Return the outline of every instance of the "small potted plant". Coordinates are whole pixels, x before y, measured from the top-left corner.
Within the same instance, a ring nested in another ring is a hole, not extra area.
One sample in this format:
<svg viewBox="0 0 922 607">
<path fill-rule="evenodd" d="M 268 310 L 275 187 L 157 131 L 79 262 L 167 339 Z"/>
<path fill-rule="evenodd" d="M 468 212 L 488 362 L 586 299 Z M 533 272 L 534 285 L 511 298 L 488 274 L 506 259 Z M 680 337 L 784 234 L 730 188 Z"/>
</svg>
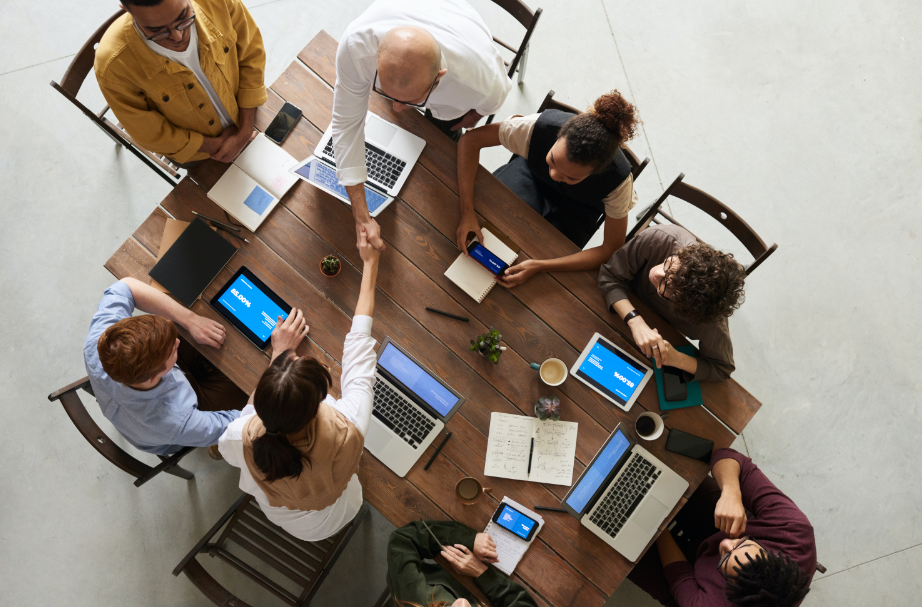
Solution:
<svg viewBox="0 0 922 607">
<path fill-rule="evenodd" d="M 499 345 L 503 336 L 491 326 L 489 332 L 476 337 L 470 341 L 471 346 L 469 351 L 478 351 L 484 357 L 496 364 L 505 348 Z"/>
<path fill-rule="evenodd" d="M 549 397 L 541 396 L 534 406 L 535 414 L 540 420 L 545 421 L 549 419 L 553 421 L 559 421 L 560 417 L 560 400 L 557 396 Z"/>
<path fill-rule="evenodd" d="M 339 259 L 332 255 L 328 255 L 320 261 L 320 268 L 323 274 L 327 277 L 334 277 L 341 271 L 341 263 Z"/>
</svg>

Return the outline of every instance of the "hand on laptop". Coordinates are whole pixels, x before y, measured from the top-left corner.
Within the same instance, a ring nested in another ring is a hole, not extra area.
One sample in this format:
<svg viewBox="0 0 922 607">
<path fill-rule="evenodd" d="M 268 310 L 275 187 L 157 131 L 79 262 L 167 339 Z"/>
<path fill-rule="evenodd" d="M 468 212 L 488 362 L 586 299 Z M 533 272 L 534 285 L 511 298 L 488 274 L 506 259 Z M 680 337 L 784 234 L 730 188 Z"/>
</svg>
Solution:
<svg viewBox="0 0 922 607">
<path fill-rule="evenodd" d="M 468 548 L 461 544 L 456 544 L 453 546 L 444 546 L 441 554 L 459 574 L 475 578 L 479 577 L 483 573 L 487 570 L 487 565 L 476 557 Z"/>
<path fill-rule="evenodd" d="M 194 314 L 191 321 L 184 325 L 197 343 L 210 346 L 219 349 L 224 342 L 225 338 L 225 328 L 219 322 Z"/>
<path fill-rule="evenodd" d="M 293 307 L 291 312 L 284 321 L 278 316 L 276 328 L 271 332 L 271 342 L 273 350 L 272 360 L 282 353 L 288 350 L 295 350 L 309 331 L 309 327 L 306 323 L 302 311 Z"/>
<path fill-rule="evenodd" d="M 747 519 L 745 508 L 742 502 L 739 492 L 727 491 L 723 491 L 715 509 L 715 526 L 728 535 L 728 537 L 735 539 L 743 535 L 745 531 Z"/>
<path fill-rule="evenodd" d="M 475 539 L 473 551 L 475 557 L 479 560 L 489 563 L 494 563 L 498 561 L 498 555 L 496 551 L 496 546 L 495 542 L 489 534 L 483 533 L 477 533 Z"/>
</svg>

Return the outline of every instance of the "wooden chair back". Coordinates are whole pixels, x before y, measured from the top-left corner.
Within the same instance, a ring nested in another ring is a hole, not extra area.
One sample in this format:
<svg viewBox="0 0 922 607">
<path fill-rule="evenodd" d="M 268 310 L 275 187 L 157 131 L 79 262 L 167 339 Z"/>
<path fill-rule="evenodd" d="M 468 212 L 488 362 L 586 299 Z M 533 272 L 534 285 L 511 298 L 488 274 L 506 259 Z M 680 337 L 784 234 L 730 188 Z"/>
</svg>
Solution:
<svg viewBox="0 0 922 607">
<path fill-rule="evenodd" d="M 680 174 L 655 202 L 637 215 L 638 222 L 626 237 L 628 241 L 652 223 L 660 224 L 666 221 L 675 225 L 683 226 L 661 208 L 663 204 L 670 196 L 686 202 L 699 209 L 716 220 L 738 239 L 753 257 L 754 261 L 746 268 L 746 276 L 750 274 L 770 256 L 777 248 L 777 244 L 767 245 L 748 223 L 726 205 L 712 196 L 693 186 L 684 183 L 684 174 Z"/>
<path fill-rule="evenodd" d="M 166 157 L 151 152 L 139 146 L 119 124 L 113 123 L 105 117 L 110 107 L 106 106 L 98 112 L 94 112 L 78 100 L 77 96 L 88 74 L 93 68 L 97 46 L 108 28 L 125 13 L 125 9 L 120 9 L 98 28 L 79 50 L 65 72 L 60 84 L 52 80 L 50 85 L 72 103 L 117 144 L 127 148 L 173 186 L 177 184 L 181 176 Z"/>
<path fill-rule="evenodd" d="M 270 522 L 259 508 L 252 496 L 243 494 L 172 571 L 174 576 L 184 573 L 197 588 L 217 605 L 229 607 L 248 607 L 245 603 L 225 589 L 196 559 L 198 554 L 206 553 L 222 560 L 287 604 L 298 607 L 308 606 L 332 567 L 367 513 L 369 508 L 366 502 L 354 519 L 334 536 L 321 541 L 309 542 L 297 538 Z M 300 588 L 297 595 L 264 573 L 267 566 Z M 243 550 L 231 552 L 227 547 L 232 543 Z M 223 527 L 223 531 L 215 542 L 210 541 Z M 263 565 L 256 565 L 243 559 L 255 559 Z"/>
<path fill-rule="evenodd" d="M 510 79 L 518 72 L 517 84 L 523 84 L 527 63 L 530 40 L 543 11 L 540 7 L 533 11 L 521 0 L 493 0 L 493 2 L 504 10 L 521 24 L 526 30 L 523 38 L 517 49 L 494 36 L 492 41 L 515 54 L 511 62 L 504 62 L 508 69 L 507 74 Z M 489 116 L 485 124 L 491 124 L 496 114 Z"/>
<path fill-rule="evenodd" d="M 137 479 L 134 484 L 139 487 L 161 472 L 165 472 L 189 480 L 193 478 L 192 473 L 178 466 L 179 461 L 187 454 L 192 451 L 193 447 L 186 447 L 170 457 L 161 457 L 161 464 L 155 467 L 145 464 L 122 449 L 108 437 L 90 416 L 77 391 L 83 390 L 94 397 L 88 377 L 84 378 L 50 394 L 47 399 L 52 402 L 59 400 L 68 416 L 81 434 L 93 448 L 110 462 Z"/>
</svg>

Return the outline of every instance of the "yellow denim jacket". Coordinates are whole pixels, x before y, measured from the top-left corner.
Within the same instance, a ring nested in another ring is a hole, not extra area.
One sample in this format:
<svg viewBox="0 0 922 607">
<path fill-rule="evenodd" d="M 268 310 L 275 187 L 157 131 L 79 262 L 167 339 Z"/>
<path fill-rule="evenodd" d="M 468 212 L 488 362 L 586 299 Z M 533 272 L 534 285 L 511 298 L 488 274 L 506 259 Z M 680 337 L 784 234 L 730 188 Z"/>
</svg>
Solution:
<svg viewBox="0 0 922 607">
<path fill-rule="evenodd" d="M 100 42 L 96 52 L 94 68 L 102 93 L 121 124 L 137 143 L 150 151 L 166 155 L 180 163 L 209 158 L 206 153 L 198 151 L 205 136 L 217 136 L 223 131 L 217 112 L 191 70 L 153 52 L 136 31 L 132 16 L 127 13 L 111 24 Z M 191 2 L 196 17 L 201 67 L 231 118 L 239 125 L 239 108 L 258 107 L 267 101 L 264 74 L 266 56 L 260 31 L 241 0 L 200 0 Z"/>
</svg>

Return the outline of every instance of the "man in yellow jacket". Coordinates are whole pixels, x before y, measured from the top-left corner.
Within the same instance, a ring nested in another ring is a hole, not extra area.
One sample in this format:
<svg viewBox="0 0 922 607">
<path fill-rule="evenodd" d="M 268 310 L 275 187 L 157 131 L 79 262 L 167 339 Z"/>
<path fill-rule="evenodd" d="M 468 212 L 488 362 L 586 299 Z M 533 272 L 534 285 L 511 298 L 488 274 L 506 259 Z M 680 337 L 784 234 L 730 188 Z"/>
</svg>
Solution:
<svg viewBox="0 0 922 607">
<path fill-rule="evenodd" d="M 153 152 L 166 155 L 179 164 L 186 164 L 210 157 L 223 162 L 232 162 L 252 137 L 256 108 L 267 100 L 264 76 L 266 56 L 260 31 L 241 0 L 121 0 L 128 13 L 112 23 L 97 47 L 94 69 L 103 95 L 123 127 L 139 145 Z"/>
</svg>

